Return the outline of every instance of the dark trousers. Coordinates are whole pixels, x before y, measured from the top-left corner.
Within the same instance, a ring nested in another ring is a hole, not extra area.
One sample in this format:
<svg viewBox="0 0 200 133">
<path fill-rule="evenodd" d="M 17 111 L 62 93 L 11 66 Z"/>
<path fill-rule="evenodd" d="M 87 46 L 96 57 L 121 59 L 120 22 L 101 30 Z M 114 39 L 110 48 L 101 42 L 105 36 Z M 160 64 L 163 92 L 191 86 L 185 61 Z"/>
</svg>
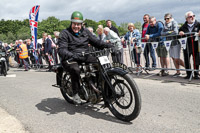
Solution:
<svg viewBox="0 0 200 133">
<path fill-rule="evenodd" d="M 57 49 L 56 48 L 52 48 L 52 56 L 54 61 L 54 65 L 58 64 L 57 51 Z"/>
<path fill-rule="evenodd" d="M 113 63 L 123 63 L 123 48 L 119 49 L 121 50 L 116 50 L 115 52 L 111 53 Z"/>
<path fill-rule="evenodd" d="M 51 69 L 53 64 L 53 60 L 50 54 L 46 55 L 45 56 L 46 62 L 48 63 L 48 67 L 50 71 Z"/>
<path fill-rule="evenodd" d="M 42 52 L 38 52 L 38 62 L 41 66 L 42 64 L 43 66 L 42 57 L 43 59 Z"/>
<path fill-rule="evenodd" d="M 150 63 L 149 58 L 149 53 L 150 53 L 153 63 L 152 62 L 152 67 L 156 67 L 156 62 L 155 51 L 152 46 L 152 44 L 148 43 L 147 43 L 145 48 L 144 51 L 144 56 L 146 61 L 145 66 L 145 67 L 149 67 Z"/>
<path fill-rule="evenodd" d="M 134 64 L 140 65 L 140 53 L 138 53 L 137 54 L 136 49 L 133 49 L 131 52 L 131 56 L 132 60 L 136 63 Z"/>
<path fill-rule="evenodd" d="M 185 68 L 187 69 L 191 69 L 190 58 L 192 54 L 193 58 L 194 65 L 194 69 L 199 70 L 199 62 L 200 58 L 199 57 L 199 53 L 197 52 L 194 53 L 194 56 L 193 55 L 193 53 L 189 53 L 187 49 L 185 50 L 184 51 L 184 58 Z M 194 76 L 198 76 L 199 74 L 198 70 L 197 72 L 196 70 L 194 73 Z M 191 71 L 186 71 L 188 77 L 189 76 L 191 75 Z"/>
<path fill-rule="evenodd" d="M 62 64 L 65 70 L 68 71 L 71 77 L 72 86 L 73 90 L 73 93 L 76 94 L 79 92 L 80 88 L 80 81 L 79 83 L 80 77 L 80 71 L 81 73 L 79 66 L 82 62 L 87 63 L 85 64 L 92 63 L 96 63 L 97 61 L 96 62 L 96 57 L 89 56 L 83 61 L 75 62 L 71 64 L 67 63 L 66 61 L 62 62 Z"/>
<path fill-rule="evenodd" d="M 26 59 L 22 59 L 23 65 L 24 63 L 25 70 L 28 70 L 29 68 L 29 62 L 28 64 L 29 60 L 28 58 L 24 58 Z"/>
</svg>

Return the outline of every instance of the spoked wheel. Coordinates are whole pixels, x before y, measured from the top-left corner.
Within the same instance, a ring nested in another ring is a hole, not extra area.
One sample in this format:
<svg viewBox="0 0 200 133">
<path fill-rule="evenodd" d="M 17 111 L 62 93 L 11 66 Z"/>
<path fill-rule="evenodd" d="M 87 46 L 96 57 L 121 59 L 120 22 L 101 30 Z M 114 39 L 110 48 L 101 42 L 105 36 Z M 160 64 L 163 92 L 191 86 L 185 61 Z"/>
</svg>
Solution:
<svg viewBox="0 0 200 133">
<path fill-rule="evenodd" d="M 1 66 L 3 66 L 2 70 L 3 68 L 3 73 L 5 77 L 7 74 L 7 63 L 6 62 L 2 63 L 5 64 Z"/>
<path fill-rule="evenodd" d="M 68 103 L 73 104 L 74 104 L 73 99 L 73 95 L 72 86 L 71 79 L 70 74 L 69 76 L 66 72 L 66 74 L 64 74 L 61 85 L 61 89 L 60 89 L 63 96 Z"/>
<path fill-rule="evenodd" d="M 111 79 L 111 82 L 115 91 L 116 95 L 110 90 L 108 90 L 107 100 L 109 107 L 109 109 L 113 114 L 115 116 L 120 120 L 128 122 L 134 120 L 139 115 L 141 108 L 141 98 L 138 87 L 137 86 L 135 82 L 129 74 L 122 76 L 118 74 L 111 74 L 113 75 L 109 75 Z"/>
</svg>

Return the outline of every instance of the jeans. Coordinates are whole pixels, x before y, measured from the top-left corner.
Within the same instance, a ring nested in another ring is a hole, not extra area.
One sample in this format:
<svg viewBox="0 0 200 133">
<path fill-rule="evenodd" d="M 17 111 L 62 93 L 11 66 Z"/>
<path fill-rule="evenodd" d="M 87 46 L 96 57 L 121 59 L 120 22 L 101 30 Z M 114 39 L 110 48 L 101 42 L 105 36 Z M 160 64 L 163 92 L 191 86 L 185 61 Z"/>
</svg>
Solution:
<svg viewBox="0 0 200 133">
<path fill-rule="evenodd" d="M 155 50 L 153 48 L 151 43 L 147 43 L 145 48 L 144 51 L 144 56 L 146 61 L 145 66 L 145 67 L 149 67 L 150 63 L 149 58 L 149 53 L 150 53 L 153 63 L 152 62 L 152 67 L 156 67 L 156 63 Z"/>
<path fill-rule="evenodd" d="M 191 54 L 193 56 L 194 68 L 196 70 L 199 70 L 199 59 L 200 61 L 199 57 L 199 53 L 198 52 L 192 53 L 188 53 L 187 49 L 185 50 L 184 51 L 184 55 L 185 69 L 191 69 L 191 65 L 190 60 Z M 186 71 L 188 78 L 190 76 L 192 72 L 190 71 Z M 196 71 L 194 72 L 194 76 L 198 76 L 200 74 L 198 73 L 200 72 Z"/>
<path fill-rule="evenodd" d="M 57 53 L 57 52 L 56 48 L 52 48 L 52 56 L 54 61 L 54 65 L 58 64 Z"/>
<path fill-rule="evenodd" d="M 29 69 L 29 63 L 28 65 L 29 59 L 27 58 L 23 59 L 22 60 L 23 63 L 26 71 L 27 70 Z"/>
</svg>

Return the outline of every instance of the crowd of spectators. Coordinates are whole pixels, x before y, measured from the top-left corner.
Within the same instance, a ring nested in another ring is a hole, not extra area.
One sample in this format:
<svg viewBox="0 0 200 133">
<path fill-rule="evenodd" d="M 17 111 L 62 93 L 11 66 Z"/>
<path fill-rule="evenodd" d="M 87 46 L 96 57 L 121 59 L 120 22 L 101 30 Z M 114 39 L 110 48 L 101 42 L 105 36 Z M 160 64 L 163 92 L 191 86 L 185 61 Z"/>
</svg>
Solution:
<svg viewBox="0 0 200 133">
<path fill-rule="evenodd" d="M 194 68 L 196 70 L 199 70 L 200 60 L 200 54 L 198 50 L 198 42 L 195 38 L 194 33 L 200 33 L 200 23 L 195 19 L 195 14 L 191 11 L 185 13 L 185 22 L 180 28 L 177 22 L 169 12 L 164 15 L 164 22 L 157 21 L 155 16 L 151 16 L 148 14 L 144 14 L 143 19 L 142 31 L 141 34 L 132 22 L 128 23 L 128 32 L 122 37 L 120 37 L 117 28 L 113 26 L 111 20 L 106 20 L 106 27 L 103 27 L 103 25 L 99 25 L 96 31 L 97 35 L 94 33 L 94 29 L 91 27 L 86 27 L 94 36 L 103 41 L 107 43 L 112 43 L 114 46 L 113 51 L 111 55 L 113 62 L 123 63 L 123 44 L 129 47 L 130 54 L 130 58 L 136 65 L 136 70 L 138 73 L 138 68 L 141 67 L 141 53 L 143 52 L 145 59 L 145 69 L 148 70 L 152 69 L 156 69 L 158 63 L 156 60 L 156 53 L 159 58 L 162 70 L 157 75 L 164 76 L 169 75 L 168 68 L 169 70 L 169 60 L 171 56 L 175 67 L 177 69 L 175 74 L 172 76 L 176 77 L 182 75 L 180 71 L 180 65 L 186 69 L 191 69 L 190 57 L 193 56 Z M 48 71 L 51 71 L 53 65 L 58 64 L 60 59 L 57 53 L 58 45 L 59 32 L 55 30 L 54 34 L 55 38 L 52 37 L 46 33 L 41 34 L 43 37 L 41 42 L 38 42 L 36 49 L 30 39 L 22 40 L 16 40 L 15 44 L 9 43 L 11 44 L 4 43 L 4 45 L 9 54 L 9 66 L 13 67 L 13 63 L 10 57 L 14 57 L 14 60 L 18 63 L 18 67 L 25 66 L 25 70 L 28 71 L 31 67 L 36 66 L 43 67 L 43 61 L 45 61 L 48 66 Z M 183 49 L 184 59 L 183 61 L 180 57 L 181 49 L 181 45 L 177 38 L 187 37 L 187 44 L 185 49 Z M 168 52 L 165 46 L 164 41 L 171 40 L 171 46 Z M 195 71 L 193 77 L 195 79 L 199 79 L 199 72 Z M 183 78 L 189 79 L 192 71 L 186 71 L 187 76 Z M 158 42 L 156 49 L 153 47 L 151 42 Z M 141 43 L 146 42 L 144 50 L 142 52 Z M 149 53 L 152 60 L 152 65 L 150 66 Z M 13 50 L 14 48 L 16 52 L 9 52 Z M 110 53 L 104 53 L 108 56 Z M 188 37 L 188 33 L 191 33 Z M 91 46 L 88 44 L 89 48 Z M 28 58 L 26 55 L 27 52 Z M 25 52 L 22 54 L 20 53 Z"/>
</svg>

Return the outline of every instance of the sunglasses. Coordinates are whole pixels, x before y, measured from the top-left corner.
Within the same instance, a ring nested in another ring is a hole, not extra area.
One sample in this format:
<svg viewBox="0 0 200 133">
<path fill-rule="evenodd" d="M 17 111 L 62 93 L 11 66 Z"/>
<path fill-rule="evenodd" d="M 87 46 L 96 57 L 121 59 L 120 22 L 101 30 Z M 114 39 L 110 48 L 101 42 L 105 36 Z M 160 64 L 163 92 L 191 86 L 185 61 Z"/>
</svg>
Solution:
<svg viewBox="0 0 200 133">
<path fill-rule="evenodd" d="M 169 20 L 171 18 L 164 18 L 164 20 Z"/>
<path fill-rule="evenodd" d="M 196 16 L 194 15 L 190 16 L 188 16 L 188 18 L 192 18 Z"/>
</svg>

